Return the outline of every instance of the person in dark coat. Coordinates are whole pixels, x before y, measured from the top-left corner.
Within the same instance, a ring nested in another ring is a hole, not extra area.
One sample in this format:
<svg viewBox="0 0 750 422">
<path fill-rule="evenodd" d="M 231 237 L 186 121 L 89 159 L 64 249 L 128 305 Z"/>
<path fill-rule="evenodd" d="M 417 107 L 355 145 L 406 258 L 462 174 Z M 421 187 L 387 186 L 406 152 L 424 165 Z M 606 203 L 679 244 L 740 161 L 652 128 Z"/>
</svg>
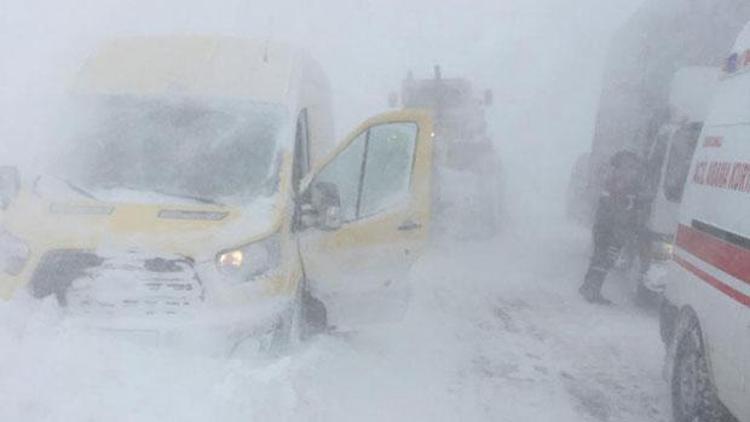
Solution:
<svg viewBox="0 0 750 422">
<path fill-rule="evenodd" d="M 641 217 L 644 204 L 640 197 L 642 190 L 644 166 L 637 154 L 629 151 L 620 151 L 613 156 L 610 162 L 610 171 L 605 182 L 603 191 L 598 202 L 593 229 L 593 239 L 594 249 L 584 281 L 578 292 L 589 302 L 607 304 L 612 303 L 601 295 L 601 290 L 607 275 L 613 267 L 629 239 L 637 238 L 643 230 L 639 227 L 644 223 Z"/>
</svg>

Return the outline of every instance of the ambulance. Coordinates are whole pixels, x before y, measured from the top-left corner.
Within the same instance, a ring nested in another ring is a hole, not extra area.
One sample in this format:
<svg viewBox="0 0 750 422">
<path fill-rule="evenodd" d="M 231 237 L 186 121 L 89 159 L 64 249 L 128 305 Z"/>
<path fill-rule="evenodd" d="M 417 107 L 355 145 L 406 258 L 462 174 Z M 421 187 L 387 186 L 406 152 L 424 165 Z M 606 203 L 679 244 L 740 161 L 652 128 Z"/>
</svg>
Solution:
<svg viewBox="0 0 750 422">
<path fill-rule="evenodd" d="M 661 331 L 668 350 L 665 368 L 666 377 L 671 384 L 675 421 L 738 420 L 742 422 L 750 421 L 750 219 L 750 106 L 750 24 L 739 37 L 726 63 L 716 94 L 698 142 L 683 195 L 675 243 L 674 257 L 667 275 L 665 298 L 661 312 Z"/>
<path fill-rule="evenodd" d="M 670 88 L 670 118 L 660 129 L 646 155 L 646 169 L 645 182 L 648 195 L 653 198 L 646 224 L 650 235 L 652 264 L 649 272 L 638 286 L 640 298 L 651 296 L 651 292 L 661 293 L 664 287 L 661 283 L 665 265 L 672 258 L 674 238 L 677 231 L 679 210 L 693 157 L 720 75 L 720 70 L 715 67 L 694 66 L 682 68 L 675 73 Z"/>
<path fill-rule="evenodd" d="M 408 305 L 408 270 L 427 240 L 430 218 L 431 117 L 423 111 L 407 110 L 379 115 L 363 123 L 343 143 L 334 143 L 329 83 L 320 67 L 305 53 L 288 46 L 229 37 L 199 36 L 163 36 L 118 39 L 106 44 L 88 60 L 76 78 L 59 132 L 62 140 L 44 174 L 24 174 L 15 167 L 0 168 L 0 295 L 7 300 L 24 293 L 59 308 L 66 322 L 76 327 L 147 338 L 149 344 L 183 346 L 226 355 L 249 342 L 265 350 L 280 350 L 329 327 L 346 327 L 392 319 Z"/>
</svg>

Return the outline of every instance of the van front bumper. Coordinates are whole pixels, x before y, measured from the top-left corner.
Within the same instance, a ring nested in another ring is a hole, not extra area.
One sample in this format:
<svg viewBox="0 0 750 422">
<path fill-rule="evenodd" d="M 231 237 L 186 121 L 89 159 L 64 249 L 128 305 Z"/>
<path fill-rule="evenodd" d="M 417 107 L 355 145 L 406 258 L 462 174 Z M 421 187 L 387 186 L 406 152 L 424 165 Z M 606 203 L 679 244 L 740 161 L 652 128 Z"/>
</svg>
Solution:
<svg viewBox="0 0 750 422">
<path fill-rule="evenodd" d="M 123 340 L 149 347 L 172 349 L 183 352 L 219 357 L 229 356 L 238 345 L 249 339 L 265 337 L 273 333 L 290 304 L 290 300 L 274 299 L 231 309 L 197 309 L 193 312 L 178 315 L 164 316 L 110 316 L 82 315 L 66 310 L 63 325 L 75 332 L 100 336 L 109 336 L 116 340 Z"/>
<path fill-rule="evenodd" d="M 253 283 L 233 284 L 215 277 L 206 269 L 207 264 L 199 264 L 189 258 L 179 256 L 159 255 L 130 251 L 103 252 L 69 249 L 57 249 L 44 253 L 31 273 L 28 293 L 39 299 L 54 297 L 59 305 L 64 316 L 62 323 L 69 328 L 86 333 L 105 334 L 157 347 L 173 347 L 213 355 L 226 355 L 243 339 L 265 335 L 276 328 L 284 312 L 289 309 L 291 297 L 283 291 L 272 292 L 268 287 L 285 284 L 288 279 L 286 274 Z"/>
</svg>

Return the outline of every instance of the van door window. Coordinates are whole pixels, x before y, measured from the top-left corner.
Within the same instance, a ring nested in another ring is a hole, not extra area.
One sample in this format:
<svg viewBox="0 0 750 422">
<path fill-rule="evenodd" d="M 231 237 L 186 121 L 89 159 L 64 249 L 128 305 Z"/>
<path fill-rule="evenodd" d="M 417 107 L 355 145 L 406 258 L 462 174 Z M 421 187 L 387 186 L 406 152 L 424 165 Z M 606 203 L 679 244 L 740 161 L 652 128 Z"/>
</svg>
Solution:
<svg viewBox="0 0 750 422">
<path fill-rule="evenodd" d="M 408 199 L 418 128 L 416 124 L 399 122 L 371 127 L 369 136 L 366 157 L 365 169 L 359 217 L 367 217 L 399 204 Z"/>
<path fill-rule="evenodd" d="M 680 203 L 683 195 L 693 156 L 703 125 L 699 123 L 695 123 L 688 126 L 681 127 L 675 134 L 669 153 L 664 179 L 664 193 L 666 198 L 671 202 Z"/>
<path fill-rule="evenodd" d="M 307 116 L 307 111 L 303 110 L 299 115 L 296 130 L 294 160 L 293 173 L 292 177 L 295 191 L 298 189 L 300 181 L 306 175 L 310 168 L 309 147 L 309 134 Z"/>
<path fill-rule="evenodd" d="M 331 183 L 337 186 L 340 195 L 341 217 L 343 222 L 349 222 L 354 221 L 357 217 L 357 206 L 360 190 L 361 179 L 366 138 L 367 132 L 364 132 L 355 139 L 328 164 L 319 174 L 315 179 L 315 183 Z"/>
</svg>

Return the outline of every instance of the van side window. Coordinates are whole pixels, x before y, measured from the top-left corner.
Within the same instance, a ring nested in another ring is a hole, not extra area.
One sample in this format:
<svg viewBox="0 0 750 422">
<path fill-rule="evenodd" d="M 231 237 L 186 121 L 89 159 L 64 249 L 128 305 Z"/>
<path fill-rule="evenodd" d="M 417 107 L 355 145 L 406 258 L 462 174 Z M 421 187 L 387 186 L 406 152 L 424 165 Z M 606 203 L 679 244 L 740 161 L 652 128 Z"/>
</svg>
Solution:
<svg viewBox="0 0 750 422">
<path fill-rule="evenodd" d="M 693 157 L 702 128 L 702 124 L 695 123 L 688 126 L 680 128 L 674 135 L 674 139 L 670 148 L 664 179 L 664 193 L 666 198 L 671 202 L 679 203 L 681 202 Z"/>
<path fill-rule="evenodd" d="M 294 161 L 292 178 L 295 191 L 299 188 L 299 184 L 308 172 L 310 168 L 309 143 L 309 130 L 307 116 L 307 110 L 302 110 L 299 115 L 297 122 L 295 140 Z"/>
<path fill-rule="evenodd" d="M 338 188 L 339 192 L 341 208 L 341 217 L 343 222 L 349 222 L 354 221 L 357 217 L 357 205 L 360 191 L 360 187 L 367 132 L 364 132 L 356 138 L 342 151 L 319 173 L 314 182 L 315 184 L 323 182 L 335 184 Z"/>
<path fill-rule="evenodd" d="M 371 216 L 401 203 L 408 199 L 410 191 L 412 170 L 418 131 L 418 126 L 414 123 L 390 123 L 372 127 L 369 133 L 359 215 L 360 218 Z"/>
</svg>

